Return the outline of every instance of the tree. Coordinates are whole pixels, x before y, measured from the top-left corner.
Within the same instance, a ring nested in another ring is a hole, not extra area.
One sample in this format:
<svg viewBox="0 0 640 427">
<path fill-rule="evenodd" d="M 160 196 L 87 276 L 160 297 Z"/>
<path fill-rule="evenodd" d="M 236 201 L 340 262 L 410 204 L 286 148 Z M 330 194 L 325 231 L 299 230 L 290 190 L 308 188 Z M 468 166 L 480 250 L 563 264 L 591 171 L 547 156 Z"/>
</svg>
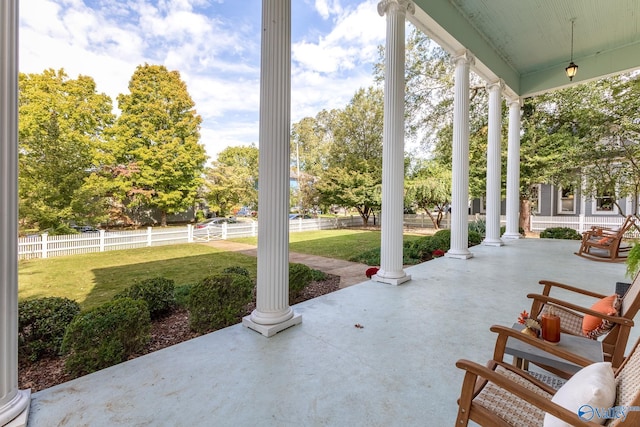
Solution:
<svg viewBox="0 0 640 427">
<path fill-rule="evenodd" d="M 353 207 L 357 209 L 366 225 L 373 209 L 380 207 L 380 190 L 382 179 L 383 94 L 378 88 L 359 89 L 345 109 L 338 112 L 332 124 L 333 144 L 330 146 L 327 169 L 321 176 L 316 186 L 323 204 L 336 204 L 346 207 Z"/>
<path fill-rule="evenodd" d="M 105 147 L 104 132 L 113 124 L 112 101 L 107 95 L 97 93 L 95 82 L 91 77 L 81 76 L 71 80 L 63 70 L 56 71 L 49 69 L 40 74 L 19 74 L 19 218 L 23 225 L 34 226 L 44 229 L 75 221 L 96 224 L 106 217 L 106 210 L 99 192 L 93 191 L 87 180 L 91 173 L 99 167 L 99 152 Z"/>
<path fill-rule="evenodd" d="M 618 205 L 618 199 L 630 196 L 637 201 L 640 188 L 640 121 L 638 117 L 640 113 L 640 76 L 636 73 L 612 77 L 601 81 L 590 90 L 596 92 L 593 105 L 586 107 L 593 116 L 596 109 L 598 121 L 591 118 L 588 136 L 581 139 L 575 155 L 582 160 L 582 172 L 585 194 L 594 198 L 605 196 L 609 197 L 612 204 L 617 206 L 621 215 L 625 210 Z M 637 206 L 633 212 L 624 212 L 637 214 Z"/>
<path fill-rule="evenodd" d="M 328 168 L 329 156 L 329 149 L 334 140 L 333 135 L 336 117 L 339 114 L 337 110 L 328 111 L 323 110 L 315 116 L 317 117 L 305 117 L 298 122 L 293 124 L 291 138 L 291 151 L 293 159 L 292 166 L 297 169 L 299 164 L 300 171 L 313 176 L 318 176 Z"/>
<path fill-rule="evenodd" d="M 292 168 L 297 176 L 298 187 L 292 194 L 291 203 L 304 211 L 319 204 L 319 195 L 315 185 L 317 180 L 328 168 L 330 147 L 333 142 L 333 128 L 338 111 L 334 110 L 330 111 L 323 110 L 314 117 L 306 117 L 293 124 L 291 138 Z"/>
<path fill-rule="evenodd" d="M 118 106 L 122 112 L 117 121 L 115 129 L 116 141 L 113 152 L 114 165 L 122 166 L 133 172 L 127 178 L 130 188 L 124 197 L 129 207 L 140 206 L 156 207 L 161 213 L 161 225 L 166 226 L 166 214 L 184 211 L 194 204 L 198 189 L 203 182 L 202 175 L 206 158 L 204 147 L 199 143 L 201 118 L 194 109 L 195 105 L 177 71 L 169 71 L 163 66 L 146 64 L 137 67 L 129 83 L 129 94 L 118 95 Z"/>
<path fill-rule="evenodd" d="M 442 218 L 447 206 L 450 202 L 451 194 L 451 171 L 445 168 L 433 161 L 422 162 L 419 167 L 405 183 L 406 192 L 405 196 L 405 200 L 420 209 L 423 209 L 433 223 L 435 230 L 439 229 Z"/>
<path fill-rule="evenodd" d="M 331 169 L 324 174 L 322 179 L 317 184 L 317 188 L 324 203 L 331 205 L 335 205 L 355 208 L 361 216 L 364 225 L 367 225 L 369 218 L 375 209 L 379 209 L 381 204 L 381 182 L 373 173 L 336 167 Z"/>
<path fill-rule="evenodd" d="M 258 209 L 258 193 L 257 186 L 259 149 L 254 145 L 249 146 L 229 147 L 220 152 L 212 167 L 207 169 L 206 190 L 205 197 L 210 207 L 220 215 L 225 216 L 235 207 L 242 206 L 249 206 L 254 209 Z"/>
</svg>

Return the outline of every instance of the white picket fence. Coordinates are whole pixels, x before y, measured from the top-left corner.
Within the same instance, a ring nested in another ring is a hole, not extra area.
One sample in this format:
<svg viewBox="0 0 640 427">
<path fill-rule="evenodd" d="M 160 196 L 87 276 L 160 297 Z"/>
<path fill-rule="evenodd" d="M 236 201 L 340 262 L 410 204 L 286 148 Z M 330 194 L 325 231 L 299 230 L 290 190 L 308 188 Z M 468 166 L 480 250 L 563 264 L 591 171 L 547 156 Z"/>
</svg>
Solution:
<svg viewBox="0 0 640 427">
<path fill-rule="evenodd" d="M 530 223 L 531 231 L 540 232 L 548 228 L 555 227 L 564 227 L 571 228 L 581 233 L 592 228 L 592 226 L 600 226 L 614 228 L 621 226 L 625 219 L 623 216 L 538 216 L 530 216 Z M 627 238 L 640 238 L 640 233 L 637 229 L 632 227 L 625 236 Z"/>
<path fill-rule="evenodd" d="M 196 229 L 192 224 L 184 227 L 156 228 L 149 227 L 141 230 L 121 231 L 110 232 L 102 230 L 98 232 L 69 235 L 51 236 L 44 234 L 19 238 L 18 249 L 19 259 L 47 258 L 59 256 L 184 243 L 204 242 L 214 240 L 223 240 L 257 235 L 257 221 L 224 224 L 219 228 Z M 624 220 L 624 217 L 544 216 L 532 216 L 530 222 L 531 230 L 537 232 L 552 227 L 569 227 L 581 232 L 589 229 L 594 225 L 612 227 L 620 226 Z M 290 232 L 300 232 L 316 230 L 344 228 L 362 226 L 362 219 L 358 216 L 346 216 L 344 217 L 308 219 L 297 219 L 290 221 Z M 404 226 L 408 228 L 434 228 L 427 214 L 404 215 Z M 640 233 L 633 228 L 626 237 L 633 238 L 640 238 Z M 442 219 L 441 228 L 449 228 L 449 217 Z M 470 215 L 469 222 L 483 217 Z M 506 217 L 501 216 L 501 224 L 505 225 Z M 380 225 L 380 217 L 376 217 L 376 224 Z M 369 222 L 373 224 L 371 217 Z"/>
<path fill-rule="evenodd" d="M 51 236 L 44 234 L 18 238 L 18 259 L 50 258 L 58 256 L 99 252 L 184 243 L 204 242 L 214 240 L 224 240 L 234 238 L 257 236 L 257 221 L 231 224 L 223 224 L 218 228 L 196 229 L 192 224 L 184 227 L 156 228 L 149 227 L 145 229 L 113 232 L 101 230 L 97 232 Z M 363 225 L 360 217 L 349 216 L 347 217 L 308 219 L 298 219 L 290 221 L 290 232 L 301 232 L 315 230 L 344 228 Z"/>
</svg>

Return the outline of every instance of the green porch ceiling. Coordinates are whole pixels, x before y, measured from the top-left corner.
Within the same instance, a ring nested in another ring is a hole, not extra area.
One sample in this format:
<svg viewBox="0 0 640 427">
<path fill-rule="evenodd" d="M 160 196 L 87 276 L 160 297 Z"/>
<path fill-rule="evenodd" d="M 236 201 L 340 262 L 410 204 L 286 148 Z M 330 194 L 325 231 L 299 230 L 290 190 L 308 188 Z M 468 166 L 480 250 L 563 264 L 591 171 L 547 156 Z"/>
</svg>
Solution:
<svg viewBox="0 0 640 427">
<path fill-rule="evenodd" d="M 414 0 L 417 7 L 411 21 L 452 54 L 467 49 L 476 57 L 475 71 L 489 81 L 502 77 L 507 87 L 507 94 L 525 97 L 577 83 L 640 68 L 640 0 L 531 0 L 525 1 L 503 0 Z M 564 71 L 570 60 L 571 48 L 571 19 L 575 19 L 573 60 L 580 68 L 573 82 L 569 82 Z"/>
</svg>

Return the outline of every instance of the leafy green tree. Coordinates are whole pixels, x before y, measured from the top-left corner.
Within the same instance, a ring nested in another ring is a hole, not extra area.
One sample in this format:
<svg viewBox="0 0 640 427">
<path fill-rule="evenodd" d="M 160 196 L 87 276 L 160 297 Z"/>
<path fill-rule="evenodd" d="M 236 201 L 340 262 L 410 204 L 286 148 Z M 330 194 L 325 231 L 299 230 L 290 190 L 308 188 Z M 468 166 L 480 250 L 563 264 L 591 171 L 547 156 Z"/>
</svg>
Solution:
<svg viewBox="0 0 640 427">
<path fill-rule="evenodd" d="M 56 71 L 49 69 L 40 74 L 19 74 L 19 213 L 21 223 L 26 226 L 35 226 L 44 229 L 75 221 L 96 224 L 106 217 L 106 208 L 99 196 L 86 182 L 91 173 L 99 167 L 99 153 L 104 147 L 104 132 L 113 124 L 112 101 L 107 95 L 97 93 L 95 82 L 91 77 L 81 76 L 73 80 L 62 70 Z"/>
<path fill-rule="evenodd" d="M 364 225 L 367 225 L 370 217 L 381 205 L 381 181 L 375 174 L 364 170 L 352 170 L 337 167 L 331 169 L 324 173 L 322 178 L 317 184 L 317 188 L 325 204 L 356 208 L 361 217 Z"/>
<path fill-rule="evenodd" d="M 223 216 L 228 215 L 234 207 L 243 206 L 249 206 L 254 209 L 258 209 L 258 193 L 257 186 L 259 149 L 254 145 L 247 146 L 229 147 L 220 152 L 212 167 L 207 169 L 205 186 L 206 190 L 205 197 L 211 209 Z"/>
<path fill-rule="evenodd" d="M 442 219 L 451 198 L 451 171 L 445 168 L 433 161 L 426 161 L 421 164 L 418 170 L 413 173 L 411 178 L 406 181 L 405 186 L 406 189 L 405 200 L 420 209 L 424 210 L 429 217 L 433 224 L 435 229 L 438 230 Z"/>
<path fill-rule="evenodd" d="M 338 110 L 323 110 L 314 117 L 306 117 L 293 124 L 291 138 L 292 170 L 298 175 L 298 189 L 292 192 L 290 200 L 292 204 L 305 211 L 312 207 L 317 207 L 320 202 L 320 198 L 315 184 L 318 178 L 328 169 L 329 155 L 330 148 L 333 143 L 333 128 Z"/>
<path fill-rule="evenodd" d="M 585 106 L 589 115 L 589 131 L 586 136 L 580 139 L 575 155 L 582 160 L 582 175 L 584 179 L 584 190 L 587 195 L 593 197 L 609 196 L 620 212 L 637 214 L 637 210 L 626 212 L 618 205 L 618 199 L 630 196 L 637 200 L 640 189 L 640 122 L 638 118 L 640 114 L 640 76 L 636 73 L 612 77 L 590 84 L 589 91 L 594 94 L 591 105 Z"/>
<path fill-rule="evenodd" d="M 157 208 L 162 213 L 161 225 L 165 226 L 167 214 L 182 212 L 194 204 L 198 189 L 203 181 L 202 175 L 206 158 L 204 147 L 199 143 L 201 118 L 194 109 L 195 105 L 178 71 L 169 71 L 163 66 L 146 64 L 137 67 L 129 83 L 129 94 L 118 95 L 118 106 L 122 112 L 117 121 L 115 129 L 114 164 L 132 171 L 127 178 L 130 188 L 126 195 L 128 206 L 145 206 Z"/>
<path fill-rule="evenodd" d="M 356 208 L 366 225 L 373 210 L 380 207 L 380 190 L 382 179 L 383 92 L 376 88 L 359 89 L 348 105 L 337 113 L 332 123 L 333 144 L 329 147 L 329 156 L 327 162 L 327 169 L 321 176 L 316 186 L 323 204 L 337 204 L 341 206 Z"/>
<path fill-rule="evenodd" d="M 299 164 L 300 171 L 313 176 L 318 176 L 328 168 L 330 146 L 333 142 L 334 124 L 339 111 L 335 110 L 329 111 L 323 110 L 315 116 L 317 117 L 305 117 L 298 122 L 293 124 L 291 139 L 292 167 L 297 169 Z"/>
</svg>

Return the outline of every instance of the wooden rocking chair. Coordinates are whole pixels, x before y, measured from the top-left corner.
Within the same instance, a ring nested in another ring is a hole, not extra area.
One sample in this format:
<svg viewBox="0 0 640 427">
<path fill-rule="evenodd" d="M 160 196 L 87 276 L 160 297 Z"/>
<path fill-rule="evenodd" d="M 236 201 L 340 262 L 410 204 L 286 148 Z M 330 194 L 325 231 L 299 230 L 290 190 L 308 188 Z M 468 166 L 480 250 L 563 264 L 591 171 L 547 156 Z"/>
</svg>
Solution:
<svg viewBox="0 0 640 427">
<path fill-rule="evenodd" d="M 560 391 L 522 370 L 504 362 L 503 357 L 507 339 L 517 339 L 544 349 L 549 352 L 581 366 L 588 366 L 591 362 L 580 357 L 550 345 L 539 339 L 530 337 L 512 329 L 500 326 L 493 326 L 491 330 L 498 333 L 493 359 L 485 366 L 463 359 L 457 361 L 456 366 L 465 371 L 461 394 L 458 402 L 459 408 L 455 426 L 467 426 L 470 419 L 482 426 L 499 427 L 538 427 L 543 425 L 545 416 L 548 413 L 573 426 L 599 426 L 597 418 L 587 421 L 588 417 L 582 412 L 582 408 L 570 410 L 551 400 Z M 640 357 L 639 340 L 628 357 L 618 369 L 614 370 L 615 390 L 615 399 L 612 407 L 637 408 L 640 403 Z M 616 418 L 607 419 L 604 425 L 611 427 L 616 426 L 640 426 L 640 411 L 632 410 L 626 413 L 626 419 Z"/>
<path fill-rule="evenodd" d="M 579 250 L 574 254 L 597 261 L 610 262 L 621 262 L 625 260 L 627 253 L 632 247 L 622 245 L 625 233 L 635 224 L 636 218 L 632 215 L 628 215 L 620 227 L 615 229 L 613 228 L 594 226 L 589 230 L 584 232 Z"/>
<path fill-rule="evenodd" d="M 584 316 L 589 315 L 597 317 L 609 327 L 608 332 L 606 327 L 601 333 L 604 337 L 602 341 L 604 360 L 611 362 L 614 368 L 622 363 L 631 329 L 634 325 L 634 318 L 640 309 L 640 273 L 638 273 L 622 299 L 618 315 L 609 315 L 550 296 L 551 290 L 555 288 L 560 289 L 584 296 L 592 297 L 595 302 L 608 296 L 572 286 L 556 282 L 543 280 L 538 282 L 544 286 L 542 294 L 528 294 L 527 297 L 533 299 L 530 315 L 535 318 L 539 318 L 542 313 L 552 311 L 561 318 L 561 332 L 579 336 L 585 336 L 582 329 Z"/>
</svg>

